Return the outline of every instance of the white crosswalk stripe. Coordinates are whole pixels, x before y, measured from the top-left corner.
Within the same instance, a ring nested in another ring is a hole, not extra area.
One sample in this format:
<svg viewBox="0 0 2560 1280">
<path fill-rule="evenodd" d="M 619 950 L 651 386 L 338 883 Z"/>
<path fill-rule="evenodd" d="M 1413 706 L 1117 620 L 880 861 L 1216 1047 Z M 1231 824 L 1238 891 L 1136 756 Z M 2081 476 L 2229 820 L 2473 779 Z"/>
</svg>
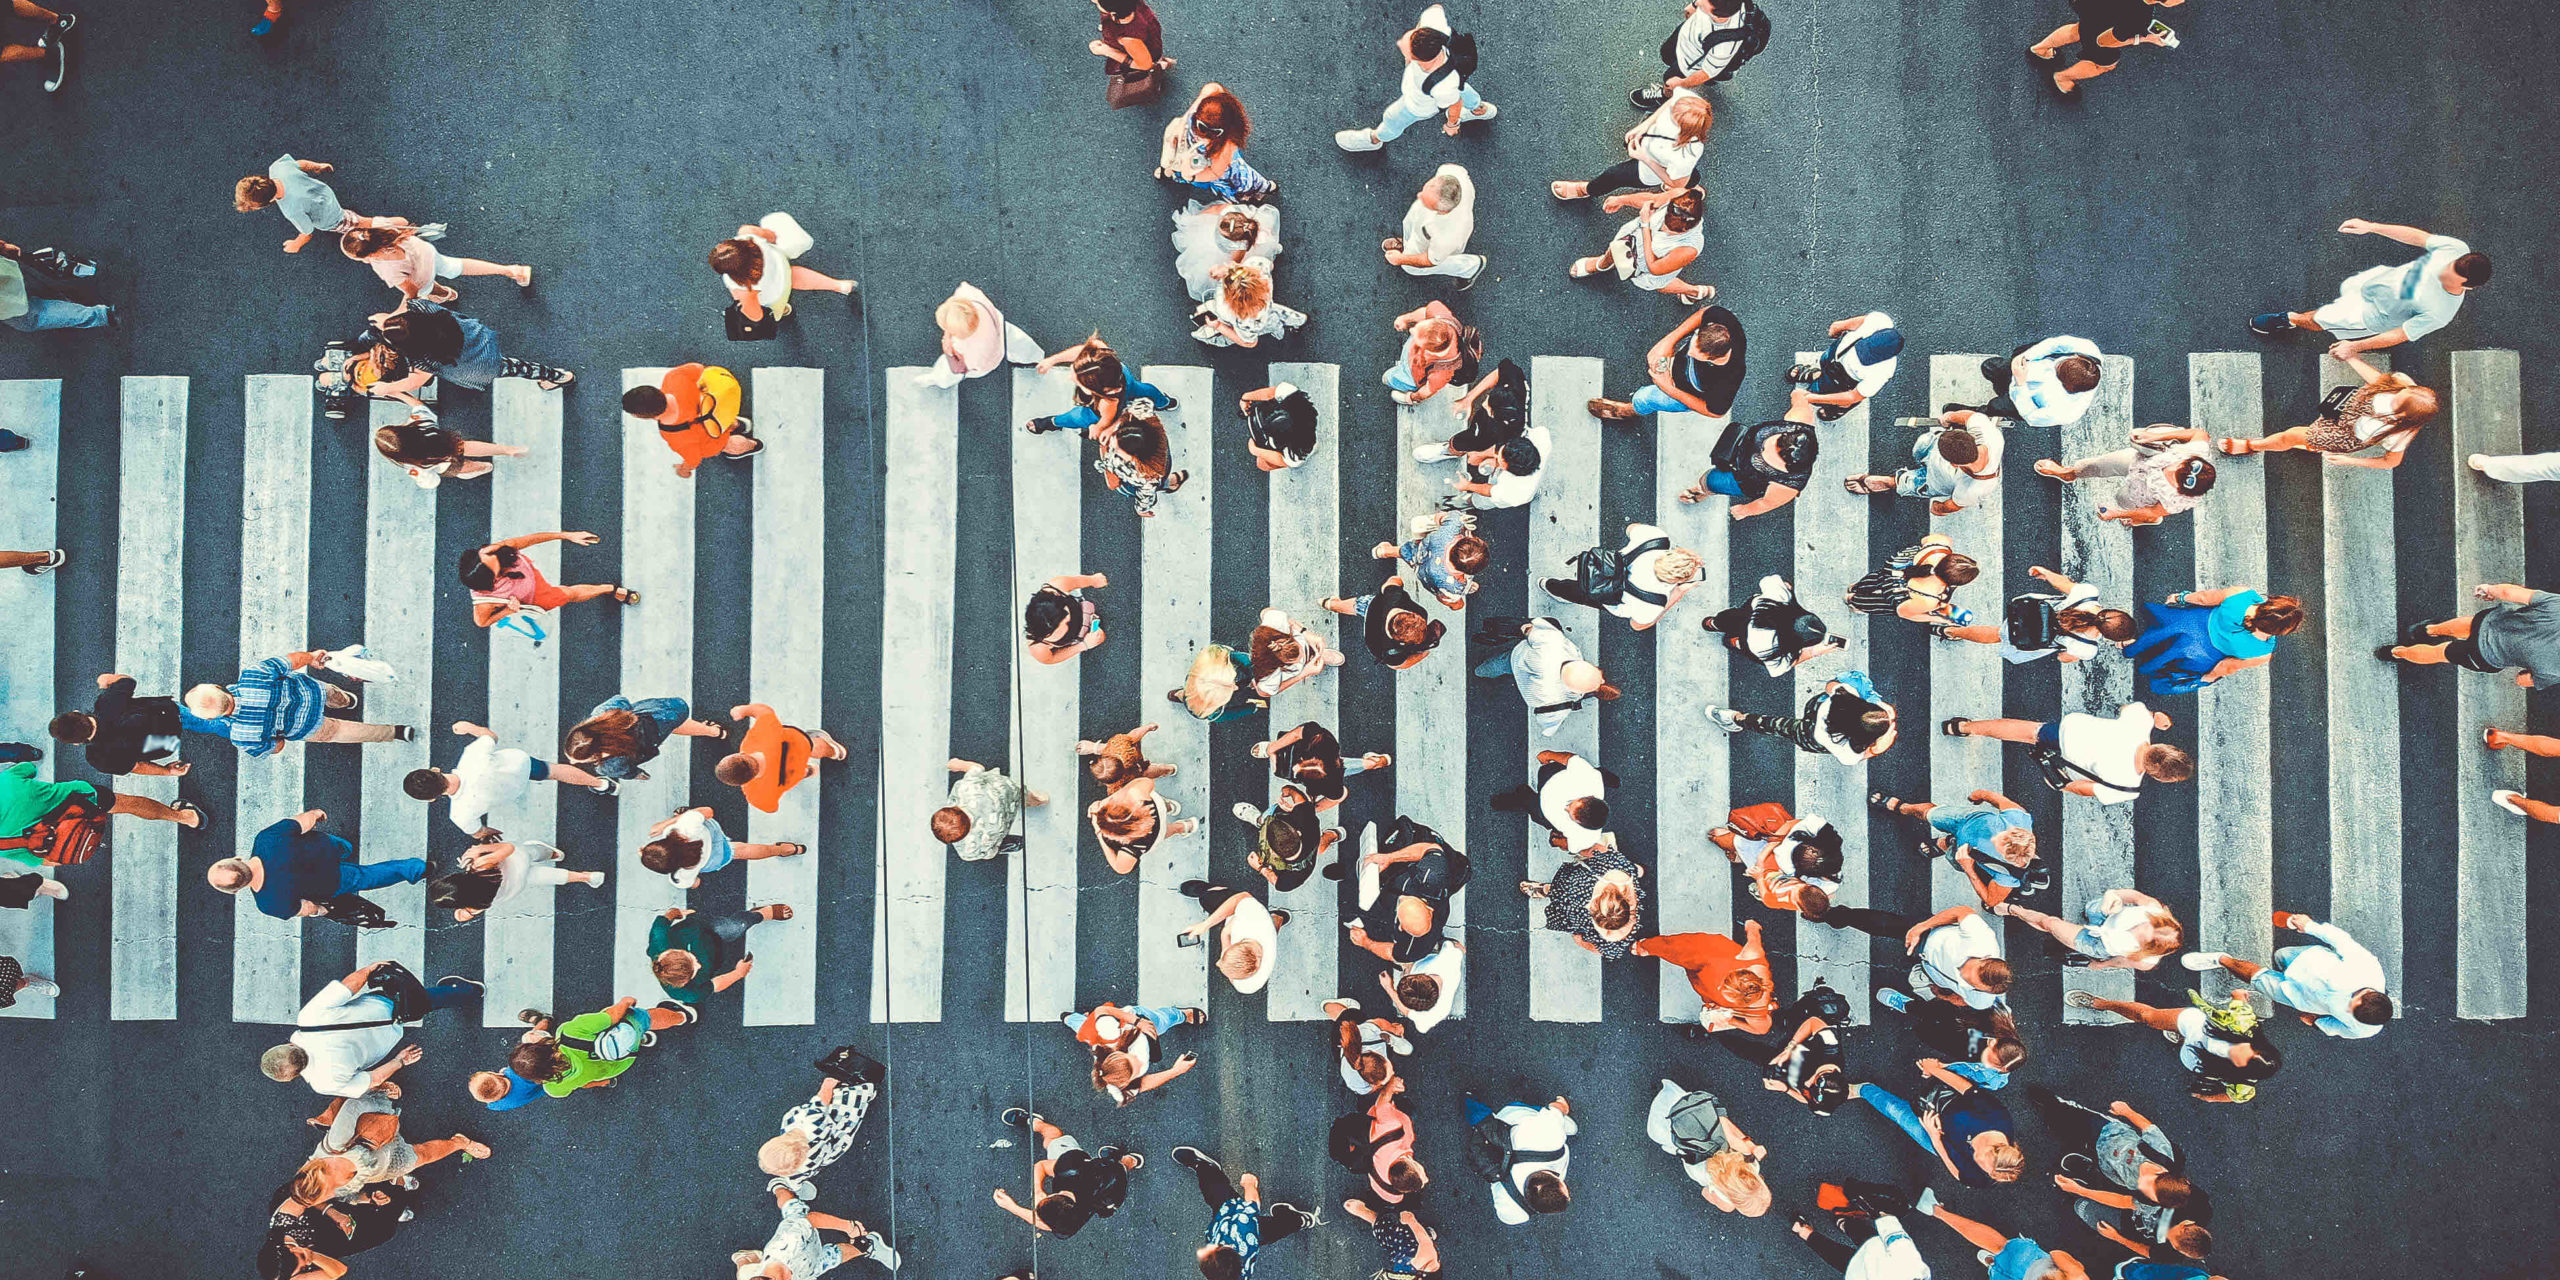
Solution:
<svg viewBox="0 0 2560 1280">
<path fill-rule="evenodd" d="M 2062 821 L 2056 914 L 2071 920 L 2090 901 L 2111 888 L 2135 887 L 2132 804 L 2104 805 L 2095 799 L 2067 794 L 2061 798 Z M 2096 588 L 2101 601 L 2124 602 L 2133 599 L 2133 533 L 2121 523 L 2099 519 L 2102 506 L 2113 506 L 2114 481 L 2099 479 L 2067 487 L 2061 499 L 2061 573 Z M 2125 356 L 2102 356 L 2101 384 L 2084 418 L 2060 431 L 2061 459 L 2065 464 L 2126 448 L 2133 428 L 2134 362 Z M 2128 662 L 2103 660 L 2063 665 L 2061 672 L 2061 706 L 2055 715 L 2036 714 L 2033 718 L 2058 721 L 2060 713 L 2080 711 L 2110 717 L 2135 697 L 2133 670 Z M 2129 1000 L 2135 992 L 2132 970 L 2063 969 L 2064 991 L 2085 990 L 2103 998 Z M 2114 1016 L 2065 1007 L 2065 1021 L 2104 1023 Z"/>
<path fill-rule="evenodd" d="M 950 704 L 956 566 L 958 421 L 956 389 L 919 385 L 916 366 L 886 370 L 887 432 L 901 447 L 887 450 L 883 481 L 884 551 L 881 652 L 900 656 L 879 666 L 881 706 L 875 869 L 870 1014 L 873 1022 L 937 1021 L 941 1004 L 942 891 L 948 851 L 930 834 L 930 815 L 944 803 L 952 748 Z"/>
<path fill-rule="evenodd" d="M 1209 726 L 1162 698 L 1164 692 L 1181 688 L 1197 647 L 1212 633 L 1212 495 L 1217 449 L 1213 435 L 1221 407 L 1209 369 L 1185 366 L 1147 366 L 1141 376 L 1179 401 L 1164 417 L 1175 465 L 1190 471 L 1184 488 L 1161 497 L 1155 516 L 1142 525 L 1140 704 L 1112 729 L 1153 722 L 1161 726 L 1144 740 L 1149 760 L 1174 765 L 1176 772 L 1157 781 L 1157 790 L 1204 824 L 1197 836 L 1158 840 L 1138 869 L 1137 999 L 1145 1006 L 1208 1007 L 1207 951 L 1176 944 L 1175 933 L 1197 919 L 1196 906 L 1177 886 L 1209 875 L 1211 831 L 1221 820 L 1210 798 Z"/>
<path fill-rule="evenodd" d="M 2374 645 L 2394 640 L 2398 621 L 2393 471 L 2322 465 L 2328 713 L 2331 726 L 2354 725 L 2356 732 L 2330 734 L 2330 773 L 2331 921 L 2353 934 L 2380 961 L 2390 990 L 2402 990 L 2402 872 L 2399 668 L 2373 658 Z M 2321 360 L 2320 390 L 2363 382 L 2352 369 L 2324 356 Z M 2367 361 L 2387 371 L 2389 361 L 2375 354 Z"/>
<path fill-rule="evenodd" d="M 168 518 L 185 485 L 189 382 L 184 377 L 127 377 L 121 386 L 115 671 L 134 677 L 138 694 L 164 694 L 179 687 L 181 625 L 184 615 L 184 520 Z M 177 1015 L 178 944 L 176 914 L 181 884 L 178 829 L 174 824 L 127 821 L 112 833 L 109 860 L 112 881 L 109 1016 L 119 1020 L 169 1020 Z M 179 780 L 133 774 L 113 781 L 118 790 L 168 802 L 178 797 Z M 75 675 L 70 688 L 83 688 Z"/>
<path fill-rule="evenodd" d="M 1731 738 L 1701 715 L 1701 706 L 1730 706 L 1730 659 L 1720 636 L 1698 626 L 1701 619 L 1748 599 L 1759 579 L 1729 572 L 1729 520 L 1723 502 L 1680 503 L 1677 496 L 1709 468 L 1718 433 L 1695 413 L 1658 413 L 1653 424 L 1656 451 L 1655 520 L 1675 545 L 1696 551 L 1702 560 L 1700 577 L 1686 598 L 1697 603 L 1668 615 L 1655 629 L 1655 837 L 1651 893 L 1659 933 L 1729 932 L 1734 922 L 1733 878 L 1720 849 L 1700 836 L 1728 816 Z M 1667 1022 L 1693 1022 L 1703 1004 L 1681 970 L 1658 964 L 1658 1017 Z"/>
<path fill-rule="evenodd" d="M 1525 561 L 1530 614 L 1558 617 L 1587 660 L 1601 661 L 1601 630 L 1611 615 L 1578 606 L 1559 606 L 1540 586 L 1545 577 L 1568 575 L 1571 558 L 1602 542 L 1599 518 L 1602 433 L 1586 402 L 1603 394 L 1603 363 L 1596 358 L 1540 356 L 1531 361 L 1532 423 L 1548 429 L 1552 443 L 1531 508 Z M 1602 1018 L 1601 959 L 1570 935 L 1545 929 L 1543 900 L 1523 900 L 1529 959 L 1530 1017 L 1543 1021 L 1598 1022 Z M 1600 746 L 1601 704 L 1592 703 L 1571 714 L 1552 734 L 1541 734 L 1531 713 L 1523 779 L 1534 779 L 1542 751 L 1568 752 L 1604 767 Z M 1527 879 L 1546 884 L 1571 853 L 1553 848 L 1543 827 L 1524 818 Z"/>
<path fill-rule="evenodd" d="M 414 740 L 364 746 L 356 841 L 367 862 L 424 855 L 431 824 L 446 821 L 442 805 L 432 809 L 405 795 L 402 785 L 406 772 L 429 764 L 437 738 L 430 718 L 434 652 L 432 622 L 439 579 L 435 562 L 435 494 L 414 484 L 403 468 L 368 459 L 366 464 L 367 504 L 366 596 L 362 641 L 399 671 L 401 680 L 364 686 L 364 714 L 371 722 L 417 726 L 420 731 Z M 357 940 L 358 963 L 394 960 L 415 973 L 425 967 L 425 888 L 401 884 L 368 893 L 395 923 L 393 929 L 360 931 Z M 406 421 L 409 410 L 396 402 L 373 401 L 370 427 Z M 492 1008 L 500 1002 L 497 956 L 488 958 Z M 554 493 L 558 486 L 556 454 L 550 466 Z M 144 678 L 144 690 L 167 688 Z"/>
<path fill-rule="evenodd" d="M 1372 590 L 1392 573 L 1404 579 L 1408 593 L 1448 628 L 1438 652 L 1397 674 L 1394 782 L 1395 811 L 1430 827 L 1459 850 L 1467 851 L 1469 806 L 1465 804 L 1467 737 L 1467 638 L 1474 608 L 1448 614 L 1400 561 L 1370 564 L 1344 588 L 1354 597 Z M 1436 404 L 1398 407 L 1396 523 L 1379 539 L 1400 545 L 1412 539 L 1414 521 L 1433 512 L 1455 468 L 1449 461 L 1426 463 L 1415 460 L 1413 451 L 1429 442 L 1443 444 L 1457 432 L 1453 418 Z M 1444 934 L 1464 948 L 1467 892 L 1462 889 L 1452 900 Z M 1462 964 L 1459 985 L 1450 998 L 1450 1018 L 1465 1016 L 1466 995 Z M 1356 874 L 1357 842 L 1346 845 L 1346 874 Z M 1345 629 L 1358 633 L 1366 623 L 1353 622 Z"/>
<path fill-rule="evenodd" d="M 1846 644 L 1842 654 L 1795 671 L 1793 696 L 1783 714 L 1792 715 L 1841 671 L 1871 671 L 1869 663 L 1869 617 L 1841 603 L 1847 588 L 1880 559 L 1869 547 L 1867 497 L 1849 495 L 1839 477 L 1869 470 L 1872 405 L 1863 403 L 1819 430 L 1822 458 L 1805 492 L 1791 505 L 1794 533 L 1794 581 L 1800 601 L 1827 621 Z M 1848 852 L 1834 902 L 1851 907 L 1869 907 L 1869 860 L 1853 854 L 1869 847 L 1868 765 L 1844 765 L 1830 757 L 1799 753 L 1795 758 L 1793 813 L 1826 818 L 1840 834 Z M 1822 981 L 1843 995 L 1854 1009 L 1865 1010 L 1871 988 L 1868 934 L 1799 920 L 1792 921 L 1797 951 L 1797 986 L 1800 994 Z M 1904 690 L 1896 690 L 1892 672 L 1875 681 L 1882 700 L 1899 706 Z M 1796 352 L 1795 364 L 1818 364 L 1819 352 Z M 1739 798 L 1752 803 L 1764 798 L 1747 794 Z M 1780 946 L 1773 927 L 1769 946 Z"/>
<path fill-rule="evenodd" d="M 641 604 L 623 610 L 620 693 L 630 698 L 695 697 L 693 643 L 696 510 L 694 481 L 677 475 L 653 422 L 622 417 L 623 522 L 621 533 L 621 584 L 641 593 Z M 685 896 L 669 879 L 642 866 L 637 855 L 655 822 L 691 802 L 691 738 L 671 734 L 646 769 L 648 779 L 623 782 L 619 790 L 615 861 L 609 884 L 615 905 L 614 992 L 648 996 L 659 991 L 646 947 L 654 916 L 682 904 Z M 623 387 L 658 386 L 668 370 L 663 368 L 625 369 Z M 492 649 L 524 650 L 524 636 L 492 635 Z M 544 648 L 567 644 L 553 617 L 544 620 L 555 632 Z"/>
<path fill-rule="evenodd" d="M 2524 752 L 2486 751 L 2478 737 L 2487 726 L 2519 731 L 2525 727 L 2526 693 L 2506 677 L 2453 672 L 2457 699 L 2456 740 L 2450 745 L 2457 757 L 2456 956 L 2456 1017 L 2468 1019 L 2517 1019 L 2527 1015 L 2528 934 L 2527 821 L 2500 810 L 2487 799 L 2492 789 L 2526 789 Z M 2521 450 L 2520 360 L 2513 351 L 2470 351 L 2452 356 L 2451 414 L 2455 561 L 2452 590 L 2438 594 L 2451 617 L 2474 606 L 2467 593 L 2478 584 L 2524 582 L 2526 561 L 2521 491 L 2473 472 L 2465 460 L 2472 454 L 2511 455 Z"/>
<path fill-rule="evenodd" d="M 749 401 L 755 432 L 766 445 L 751 463 L 754 484 L 753 583 L 750 669 L 746 700 L 768 704 L 784 723 L 814 731 L 823 725 L 827 526 L 823 370 L 810 368 L 756 368 Z M 755 967 L 745 986 L 743 1020 L 746 1025 L 808 1025 L 815 1021 L 821 858 L 819 815 L 827 778 L 842 766 L 812 761 L 808 777 L 782 795 L 773 814 L 749 810 L 746 839 L 756 843 L 799 842 L 808 851 L 792 857 L 751 861 L 745 869 L 748 906 L 785 902 L 794 909 L 793 919 L 760 925 L 754 936 Z"/>
<path fill-rule="evenodd" d="M 253 375 L 247 378 L 239 633 L 241 669 L 304 647 L 307 637 L 313 405 L 309 379 L 285 375 Z M 269 918 L 245 891 L 234 896 L 233 1009 L 236 1022 L 291 1023 L 301 1004 L 301 921 Z M 250 856 L 259 830 L 303 810 L 307 745 L 288 745 L 262 758 L 240 757 L 230 829 L 238 856 Z"/>
<path fill-rule="evenodd" d="M 1038 664 L 1018 638 L 1012 644 L 1014 724 L 1010 771 L 1027 789 L 1048 794 L 1051 804 L 1024 810 L 1024 848 L 1008 858 L 1005 1012 L 1009 1022 L 1055 1018 L 1073 1003 L 1076 965 L 1075 932 L 1085 822 L 1077 784 L 1080 762 L 1073 753 L 1081 722 L 1081 657 L 1053 665 Z M 1070 406 L 1072 384 L 1065 370 L 1045 375 L 1016 373 L 1011 419 L 1014 536 L 1011 617 L 1052 577 L 1081 573 L 1083 440 L 1071 430 L 1035 437 L 1017 428 L 1028 419 L 1059 413 Z M 1123 632 L 1137 602 L 1127 589 L 1087 592 L 1102 610 L 1107 646 L 1113 628 Z M 942 965 L 938 893 L 934 912 L 936 968 Z M 896 904 L 901 911 L 926 911 L 920 902 Z"/>
<path fill-rule="evenodd" d="M 1905 727 L 1905 742 L 1928 744 L 1931 802 L 1948 808 L 1967 806 L 1975 788 L 2001 791 L 2003 743 L 1983 737 L 1949 738 L 1934 731 L 1948 717 L 1981 717 L 2002 706 L 2003 661 L 1996 647 L 1964 642 L 1932 643 L 1927 719 Z M 1976 623 L 2003 627 L 2011 575 L 2004 573 L 2003 522 L 2009 486 L 2042 483 L 2031 470 L 2031 442 L 2005 437 L 1999 488 L 1983 502 L 1932 522 L 1933 531 L 1946 534 L 1958 550 L 1977 561 L 1981 576 L 1968 588 Z M 1929 361 L 1930 387 L 1928 405 L 1933 412 L 1951 404 L 1980 405 L 1990 398 L 1977 355 L 1935 355 Z M 1931 869 L 1931 908 L 1938 909 L 1976 901 L 1961 871 L 1940 858 Z M 1918 822 L 1894 818 L 1890 843 L 1902 847 L 1921 838 Z M 2020 590 L 2030 587 L 2021 574 Z"/>
<path fill-rule="evenodd" d="M 1340 465 L 1339 369 L 1331 365 L 1282 363 L 1269 367 L 1272 382 L 1290 382 L 1306 392 L 1315 405 L 1320 445 L 1301 467 L 1269 473 L 1270 603 L 1332 644 L 1339 638 L 1338 616 L 1318 608 L 1318 601 L 1344 591 L 1340 561 Z M 1323 1019 L 1322 1004 L 1338 995 L 1340 913 L 1338 883 L 1314 876 L 1290 891 L 1269 894 L 1270 907 L 1290 911 L 1289 932 L 1281 935 L 1267 992 L 1268 1016 L 1276 1022 Z M 1275 696 L 1266 720 L 1273 736 L 1311 720 L 1341 733 L 1338 678 L 1328 672 Z M 1373 750 L 1376 744 L 1343 742 L 1345 754 Z M 1366 791 L 1386 780 L 1350 783 Z M 1274 797 L 1280 784 L 1274 776 L 1268 790 Z M 1255 886 L 1225 880 L 1241 889 Z"/>
<path fill-rule="evenodd" d="M 492 439 L 531 450 L 523 457 L 500 459 L 491 479 L 491 541 L 562 529 L 562 396 L 521 378 L 499 379 L 492 391 Z M 497 742 L 549 760 L 560 738 L 559 695 L 562 658 L 591 628 L 590 613 L 565 609 L 543 620 L 554 638 L 536 647 L 511 634 L 491 633 L 487 664 L 488 720 Z M 520 1008 L 549 1009 L 554 986 L 555 887 L 530 881 L 516 894 L 488 910 L 481 923 L 486 991 L 481 1010 L 484 1025 L 512 1025 Z M 511 812 L 491 814 L 491 822 L 519 847 L 558 844 L 557 788 L 538 784 Z M 467 741 L 422 716 L 414 720 L 435 761 L 449 767 Z M 562 570 L 564 544 L 552 543 L 525 552 L 555 585 L 573 582 Z M 581 848 L 564 855 L 565 866 L 602 865 Z M 450 801 L 434 805 L 436 821 L 450 823 Z"/>
<path fill-rule="evenodd" d="M 2268 747 L 2272 729 L 2272 681 L 2262 671 L 2219 682 L 2197 700 L 2198 849 L 2215 871 L 2201 877 L 2195 921 L 2197 947 L 2252 958 L 2267 957 L 2273 947 L 2273 773 Z M 2219 466 L 2215 489 L 2195 511 L 2195 588 L 2205 591 L 2241 586 L 2279 595 L 2280 586 L 2269 582 L 2265 465 L 2237 458 Z M 2261 358 L 2256 353 L 2209 353 L 2190 356 L 2190 424 L 2216 438 L 2259 438 L 2266 428 Z M 2218 997 L 2238 986 L 2224 970 L 2205 973 L 2199 985 Z"/>
<path fill-rule="evenodd" d="M 9 483 L 0 489 L 0 550 L 41 551 L 57 548 L 57 487 L 62 386 L 58 380 L 11 380 L 0 383 L 0 427 L 30 439 L 30 447 L 9 458 Z M 14 574 L 0 593 L 12 620 L 10 643 L 0 647 L 0 705 L 12 738 L 34 739 L 52 714 L 56 676 L 57 576 Z M 54 901 L 40 896 L 26 910 L 0 912 L 0 953 L 18 958 L 29 975 L 54 976 Z M 0 1015 L 33 1018 L 54 1017 L 55 999 L 27 992 Z M 56 778 L 57 757 L 50 750 L 36 772 L 47 781 Z"/>
</svg>

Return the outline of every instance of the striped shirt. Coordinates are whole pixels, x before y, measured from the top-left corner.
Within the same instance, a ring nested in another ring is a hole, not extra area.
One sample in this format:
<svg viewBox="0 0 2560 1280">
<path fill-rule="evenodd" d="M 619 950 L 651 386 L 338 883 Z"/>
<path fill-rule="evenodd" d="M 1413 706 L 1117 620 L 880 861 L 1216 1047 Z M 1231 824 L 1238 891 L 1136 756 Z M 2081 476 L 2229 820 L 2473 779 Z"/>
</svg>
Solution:
<svg viewBox="0 0 2560 1280">
<path fill-rule="evenodd" d="M 230 742 L 252 757 L 275 753 L 283 742 L 302 740 L 318 729 L 324 716 L 326 689 L 315 678 L 297 671 L 287 658 L 271 658 L 242 671 L 238 683 L 228 689 L 237 702 L 232 714 L 212 723 L 224 725 Z"/>
</svg>

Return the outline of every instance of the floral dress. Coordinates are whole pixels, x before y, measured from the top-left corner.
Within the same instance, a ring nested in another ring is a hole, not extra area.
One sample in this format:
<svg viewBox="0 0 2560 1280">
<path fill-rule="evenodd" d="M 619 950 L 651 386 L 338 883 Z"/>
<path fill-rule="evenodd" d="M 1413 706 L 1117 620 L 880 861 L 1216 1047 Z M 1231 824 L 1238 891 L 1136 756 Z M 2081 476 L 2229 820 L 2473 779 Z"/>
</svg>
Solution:
<svg viewBox="0 0 2560 1280">
<path fill-rule="evenodd" d="M 1546 898 L 1544 928 L 1580 937 L 1596 948 L 1604 959 L 1620 959 L 1632 954 L 1637 931 L 1631 930 L 1626 938 L 1611 941 L 1602 935 L 1590 915 L 1590 896 L 1599 879 L 1614 870 L 1629 873 L 1636 901 L 1635 918 L 1641 921 L 1644 901 L 1641 876 L 1635 864 L 1617 849 L 1604 847 L 1589 856 L 1569 859 L 1557 869 Z"/>
</svg>

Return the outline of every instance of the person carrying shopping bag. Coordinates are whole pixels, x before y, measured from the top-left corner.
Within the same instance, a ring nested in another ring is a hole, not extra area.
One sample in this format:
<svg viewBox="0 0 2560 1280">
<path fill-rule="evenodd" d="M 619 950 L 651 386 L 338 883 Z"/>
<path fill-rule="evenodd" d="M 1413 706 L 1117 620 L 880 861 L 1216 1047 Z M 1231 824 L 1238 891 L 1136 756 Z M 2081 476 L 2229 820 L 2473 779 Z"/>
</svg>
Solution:
<svg viewBox="0 0 2560 1280">
<path fill-rule="evenodd" d="M 791 314 L 790 295 L 795 288 L 828 290 L 851 298 L 858 286 L 854 280 L 833 278 L 795 262 L 815 245 L 812 237 L 787 213 L 775 212 L 750 225 L 740 225 L 734 237 L 715 243 L 708 256 L 709 265 L 721 276 L 733 299 L 728 326 L 733 340 L 771 336 L 773 323 Z"/>
</svg>

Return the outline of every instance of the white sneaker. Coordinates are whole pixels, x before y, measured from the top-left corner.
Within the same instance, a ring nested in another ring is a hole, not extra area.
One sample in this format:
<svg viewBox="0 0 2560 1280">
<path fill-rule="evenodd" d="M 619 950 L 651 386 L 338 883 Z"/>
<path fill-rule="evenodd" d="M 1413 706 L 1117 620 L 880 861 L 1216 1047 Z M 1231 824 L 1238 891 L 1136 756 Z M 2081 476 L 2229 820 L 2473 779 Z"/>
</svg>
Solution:
<svg viewBox="0 0 2560 1280">
<path fill-rule="evenodd" d="M 1418 446 L 1413 451 L 1412 456 L 1418 462 L 1433 462 L 1451 460 L 1457 456 L 1449 448 L 1445 440 Z"/>
<path fill-rule="evenodd" d="M 864 1250 L 863 1256 L 875 1260 L 893 1273 L 899 1269 L 902 1260 L 899 1254 L 885 1239 L 875 1232 L 866 1235 L 862 1242 Z"/>
<path fill-rule="evenodd" d="M 1499 113 L 1499 107 L 1495 104 L 1489 103 L 1480 103 L 1477 110 L 1463 116 L 1463 121 L 1482 121 L 1494 119 Z"/>
<path fill-rule="evenodd" d="M 1366 152 L 1379 150 L 1385 145 L 1372 130 L 1366 129 L 1338 130 L 1333 137 L 1338 147 L 1347 152 Z"/>
<path fill-rule="evenodd" d="M 2205 972 L 2221 968 L 2223 962 L 2227 957 L 2222 953 L 2217 952 L 2195 951 L 2179 956 L 2180 963 L 2189 970 L 2197 972 Z"/>
<path fill-rule="evenodd" d="M 1933 1188 L 1924 1187 L 1914 1204 L 1915 1210 L 1924 1215 L 1934 1216 L 1934 1211 L 1940 1202 Z"/>
<path fill-rule="evenodd" d="M 1263 811 L 1249 803 L 1237 802 L 1231 807 L 1231 813 L 1239 820 L 1258 827 L 1263 817 Z"/>
<path fill-rule="evenodd" d="M 25 984 L 21 991 L 49 998 L 59 998 L 62 989 L 52 979 L 28 975 L 23 978 Z"/>
<path fill-rule="evenodd" d="M 2498 807 L 2516 816 L 2529 816 L 2520 803 L 2524 797 L 2521 792 L 2509 789 L 2498 789 L 2491 792 L 2489 798 Z"/>
<path fill-rule="evenodd" d="M 2476 453 L 2467 455 L 2466 464 L 2470 469 L 2486 474 L 2487 469 L 2486 465 L 2487 455 Z"/>
<path fill-rule="evenodd" d="M 609 873 L 601 872 L 592 873 L 594 878 L 589 882 L 591 888 L 601 889 L 605 887 L 609 877 Z"/>
<path fill-rule="evenodd" d="M 1710 705 L 1704 708 L 1705 715 L 1713 724 L 1729 733 L 1740 732 L 1741 726 L 1737 713 L 1729 708 Z"/>
</svg>

